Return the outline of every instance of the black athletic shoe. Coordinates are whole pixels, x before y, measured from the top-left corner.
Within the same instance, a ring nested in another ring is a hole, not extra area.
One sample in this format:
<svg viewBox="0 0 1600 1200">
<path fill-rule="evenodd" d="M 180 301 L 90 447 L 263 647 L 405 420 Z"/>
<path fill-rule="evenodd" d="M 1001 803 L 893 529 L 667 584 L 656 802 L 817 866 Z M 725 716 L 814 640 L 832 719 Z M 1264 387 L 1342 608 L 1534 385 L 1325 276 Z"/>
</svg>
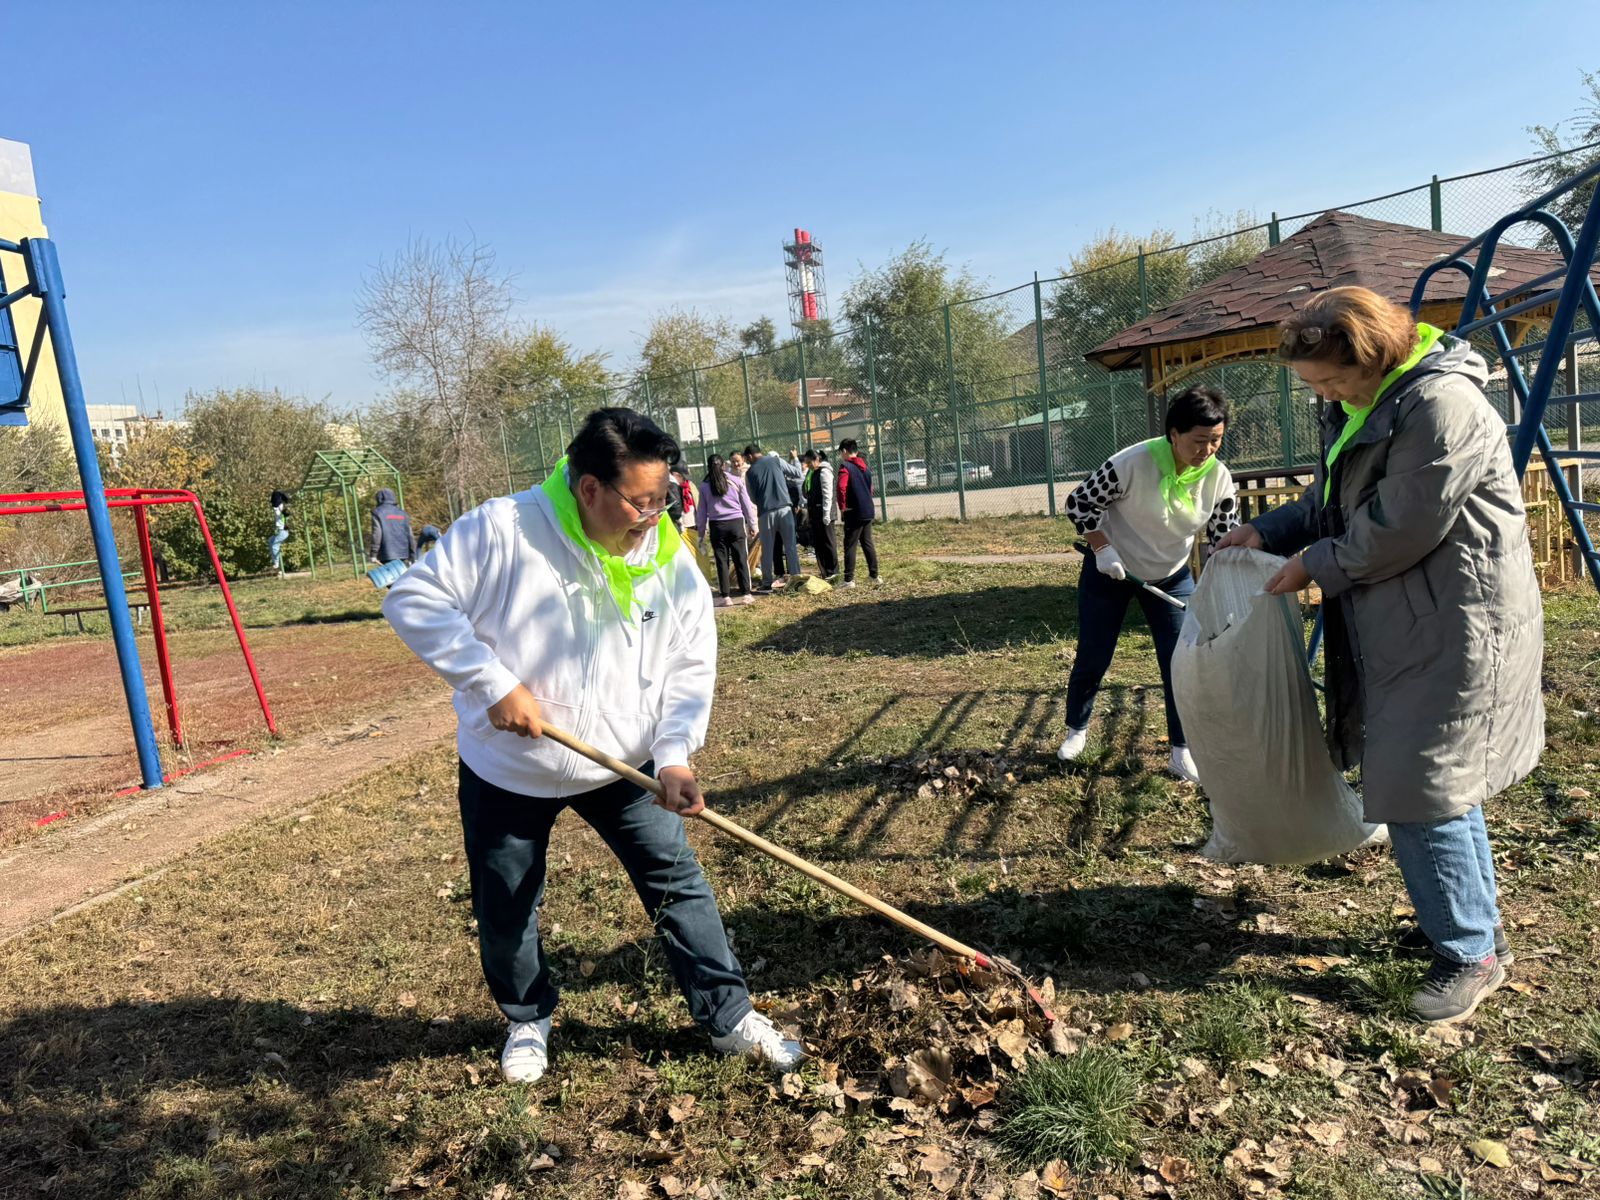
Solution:
<svg viewBox="0 0 1600 1200">
<path fill-rule="evenodd" d="M 1434 952 L 1433 944 L 1419 926 L 1413 925 L 1397 939 L 1397 947 L 1405 953 L 1421 956 L 1431 956 Z M 1494 928 L 1494 953 L 1502 968 L 1509 967 L 1516 960 L 1503 927 L 1498 925 Z"/>
</svg>

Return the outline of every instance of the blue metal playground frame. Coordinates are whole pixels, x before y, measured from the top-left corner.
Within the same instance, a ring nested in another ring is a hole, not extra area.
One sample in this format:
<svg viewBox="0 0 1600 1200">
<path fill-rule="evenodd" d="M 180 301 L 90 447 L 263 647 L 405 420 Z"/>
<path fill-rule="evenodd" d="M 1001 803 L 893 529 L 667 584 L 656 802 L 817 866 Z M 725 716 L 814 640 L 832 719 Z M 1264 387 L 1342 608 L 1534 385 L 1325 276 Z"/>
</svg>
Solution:
<svg viewBox="0 0 1600 1200">
<path fill-rule="evenodd" d="M 1572 492 L 1557 460 L 1600 461 L 1600 450 L 1555 451 L 1543 423 L 1550 403 L 1573 404 L 1600 400 L 1600 391 L 1555 397 L 1551 394 L 1568 348 L 1600 337 L 1600 301 L 1590 274 L 1600 247 L 1600 188 L 1596 189 L 1576 239 L 1563 221 L 1548 210 L 1549 203 L 1600 177 L 1599 163 L 1507 215 L 1445 259 L 1423 269 L 1413 290 L 1411 308 L 1419 311 L 1428 282 L 1441 270 L 1452 269 L 1469 275 L 1470 281 L 1455 334 L 1461 338 L 1486 329 L 1492 334 L 1520 408 L 1520 419 L 1511 422 L 1513 463 L 1521 479 L 1537 446 L 1553 487 L 1569 519 L 1583 564 L 1594 586 L 1600 592 L 1600 559 L 1583 518 L 1585 513 L 1600 513 L 1600 504 L 1579 502 Z M 1488 284 L 1495 254 L 1504 235 L 1514 226 L 1534 224 L 1549 232 L 1565 263 L 1518 289 L 1519 300 L 1490 294 Z M 1512 317 L 1548 306 L 1553 299 L 1556 305 L 1545 340 L 1523 347 L 1514 346 L 1504 323 Z M 1539 355 L 1532 382 L 1528 382 L 1522 359 Z M 1574 329 L 1580 309 L 1588 319 L 1588 332 Z"/>
<path fill-rule="evenodd" d="M 1490 329 L 1520 408 L 1519 420 L 1511 422 L 1513 464 L 1520 480 L 1536 447 L 1540 452 L 1553 487 L 1570 522 L 1582 561 L 1592 583 L 1600 592 L 1600 558 L 1582 516 L 1600 512 L 1600 504 L 1583 502 L 1573 495 L 1558 460 L 1600 461 L 1600 450 L 1555 450 L 1542 423 L 1550 403 L 1575 404 L 1600 400 L 1600 392 L 1582 392 L 1560 397 L 1551 396 L 1564 353 L 1572 346 L 1600 339 L 1600 302 L 1591 276 L 1600 248 L 1600 186 L 1596 189 L 1577 237 L 1547 206 L 1600 176 L 1598 163 L 1503 217 L 1482 234 L 1463 244 L 1447 257 L 1424 268 L 1414 286 L 1409 307 L 1419 313 L 1428 283 L 1441 270 L 1453 269 L 1468 275 L 1470 281 L 1455 335 L 1461 337 Z M 1491 296 L 1487 286 L 1495 254 L 1506 231 L 1523 224 L 1536 224 L 1550 233 L 1565 263 L 1524 285 L 1515 293 L 1523 298 L 1502 308 L 1510 296 Z M 1504 323 L 1509 319 L 1546 306 L 1554 299 L 1557 303 L 1544 341 L 1525 346 L 1514 346 Z M 1307 648 L 1307 662 L 1315 665 L 1324 635 L 1323 613 L 1319 607 Z M 1521 360 L 1537 354 L 1541 355 L 1530 384 Z M 1580 310 L 1588 318 L 1588 332 L 1574 330 Z"/>
<path fill-rule="evenodd" d="M 68 426 L 80 478 L 144 787 L 149 790 L 163 786 L 163 772 L 114 536 L 65 307 L 65 290 L 55 245 L 47 238 L 28 238 L 16 243 L 0 239 L 0 250 L 21 255 L 27 274 L 27 283 L 0 296 L 0 310 L 12 334 L 16 324 L 8 320 L 15 305 L 30 298 L 39 301 L 40 312 L 18 386 L 15 370 L 5 369 L 0 377 L 13 382 L 0 397 L 0 425 L 27 425 L 27 407 L 47 332 L 62 392 Z M 0 344 L 0 367 L 12 368 L 20 361 L 20 345 Z"/>
</svg>

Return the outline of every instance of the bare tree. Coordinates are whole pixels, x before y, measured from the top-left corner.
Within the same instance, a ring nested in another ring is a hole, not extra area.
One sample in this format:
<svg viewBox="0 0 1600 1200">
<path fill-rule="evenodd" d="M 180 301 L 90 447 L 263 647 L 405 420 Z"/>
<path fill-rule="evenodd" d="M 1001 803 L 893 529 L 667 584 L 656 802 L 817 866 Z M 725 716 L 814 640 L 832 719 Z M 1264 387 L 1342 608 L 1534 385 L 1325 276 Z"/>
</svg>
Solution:
<svg viewBox="0 0 1600 1200">
<path fill-rule="evenodd" d="M 459 496 L 463 507 L 471 494 L 489 491 L 499 444 L 498 430 L 500 417 L 493 363 L 507 333 L 507 316 L 513 301 L 511 278 L 498 270 L 493 249 L 475 240 L 464 242 L 451 238 L 439 245 L 418 239 L 392 258 L 383 260 L 364 279 L 358 299 L 358 318 L 377 369 L 427 410 L 419 416 L 442 425 L 446 435 L 445 484 Z"/>
</svg>

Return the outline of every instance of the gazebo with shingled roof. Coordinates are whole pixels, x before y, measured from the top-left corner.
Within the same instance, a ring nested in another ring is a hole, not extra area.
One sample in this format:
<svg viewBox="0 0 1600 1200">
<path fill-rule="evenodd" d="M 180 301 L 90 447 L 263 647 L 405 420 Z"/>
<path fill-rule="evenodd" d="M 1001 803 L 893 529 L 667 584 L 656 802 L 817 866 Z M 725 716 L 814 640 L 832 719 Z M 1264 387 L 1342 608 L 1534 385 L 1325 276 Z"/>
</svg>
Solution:
<svg viewBox="0 0 1600 1200">
<path fill-rule="evenodd" d="M 1452 255 L 1468 238 L 1460 235 L 1376 220 L 1337 210 L 1327 212 L 1248 263 L 1223 274 L 1087 351 L 1085 357 L 1112 371 L 1143 369 L 1152 435 L 1159 432 L 1159 405 L 1168 388 L 1204 369 L 1226 363 L 1274 358 L 1279 343 L 1278 324 L 1320 292 L 1338 286 L 1362 286 L 1408 307 L 1418 275 L 1426 266 Z M 1555 252 L 1501 245 L 1491 271 L 1496 293 L 1509 297 L 1562 264 Z M 1428 284 L 1419 318 L 1448 330 L 1458 325 L 1469 277 L 1455 272 L 1438 272 Z M 1549 319 L 1555 302 L 1507 321 L 1518 345 L 1530 330 Z"/>
</svg>

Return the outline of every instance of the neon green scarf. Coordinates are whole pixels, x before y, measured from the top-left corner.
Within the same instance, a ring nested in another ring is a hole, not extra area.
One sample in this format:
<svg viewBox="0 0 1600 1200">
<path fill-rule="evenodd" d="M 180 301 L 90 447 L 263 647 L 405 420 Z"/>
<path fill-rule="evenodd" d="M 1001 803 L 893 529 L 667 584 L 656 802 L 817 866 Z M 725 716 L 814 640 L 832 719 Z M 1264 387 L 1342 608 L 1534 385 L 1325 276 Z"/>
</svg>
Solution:
<svg viewBox="0 0 1600 1200">
<path fill-rule="evenodd" d="M 802 496 L 808 498 L 812 479 L 817 473 L 815 468 L 806 471 L 802 485 Z"/>
<path fill-rule="evenodd" d="M 1323 502 L 1326 507 L 1331 495 L 1331 485 L 1334 465 L 1346 446 L 1361 430 L 1385 393 L 1400 377 L 1415 367 L 1434 346 L 1442 335 L 1442 330 L 1425 323 L 1418 323 L 1418 341 L 1410 356 L 1398 366 L 1384 376 L 1371 404 L 1359 407 L 1341 401 L 1347 420 L 1338 438 L 1327 453 Z"/>
<path fill-rule="evenodd" d="M 1191 490 L 1216 468 L 1219 460 L 1214 455 L 1203 465 L 1190 467 L 1181 472 L 1177 470 L 1172 446 L 1166 437 L 1149 439 L 1145 444 L 1161 472 L 1161 490 L 1169 511 L 1190 516 L 1196 514 Z"/>
<path fill-rule="evenodd" d="M 642 566 L 631 565 L 624 557 L 612 553 L 588 537 L 583 528 L 577 501 L 567 480 L 567 460 L 564 456 L 555 466 L 541 489 L 551 502 L 561 528 L 576 543 L 590 552 L 599 562 L 611 593 L 628 623 L 634 624 L 634 583 L 657 572 L 672 559 L 681 543 L 681 537 L 667 514 L 662 514 L 657 525 L 658 545 L 652 561 Z"/>
</svg>

